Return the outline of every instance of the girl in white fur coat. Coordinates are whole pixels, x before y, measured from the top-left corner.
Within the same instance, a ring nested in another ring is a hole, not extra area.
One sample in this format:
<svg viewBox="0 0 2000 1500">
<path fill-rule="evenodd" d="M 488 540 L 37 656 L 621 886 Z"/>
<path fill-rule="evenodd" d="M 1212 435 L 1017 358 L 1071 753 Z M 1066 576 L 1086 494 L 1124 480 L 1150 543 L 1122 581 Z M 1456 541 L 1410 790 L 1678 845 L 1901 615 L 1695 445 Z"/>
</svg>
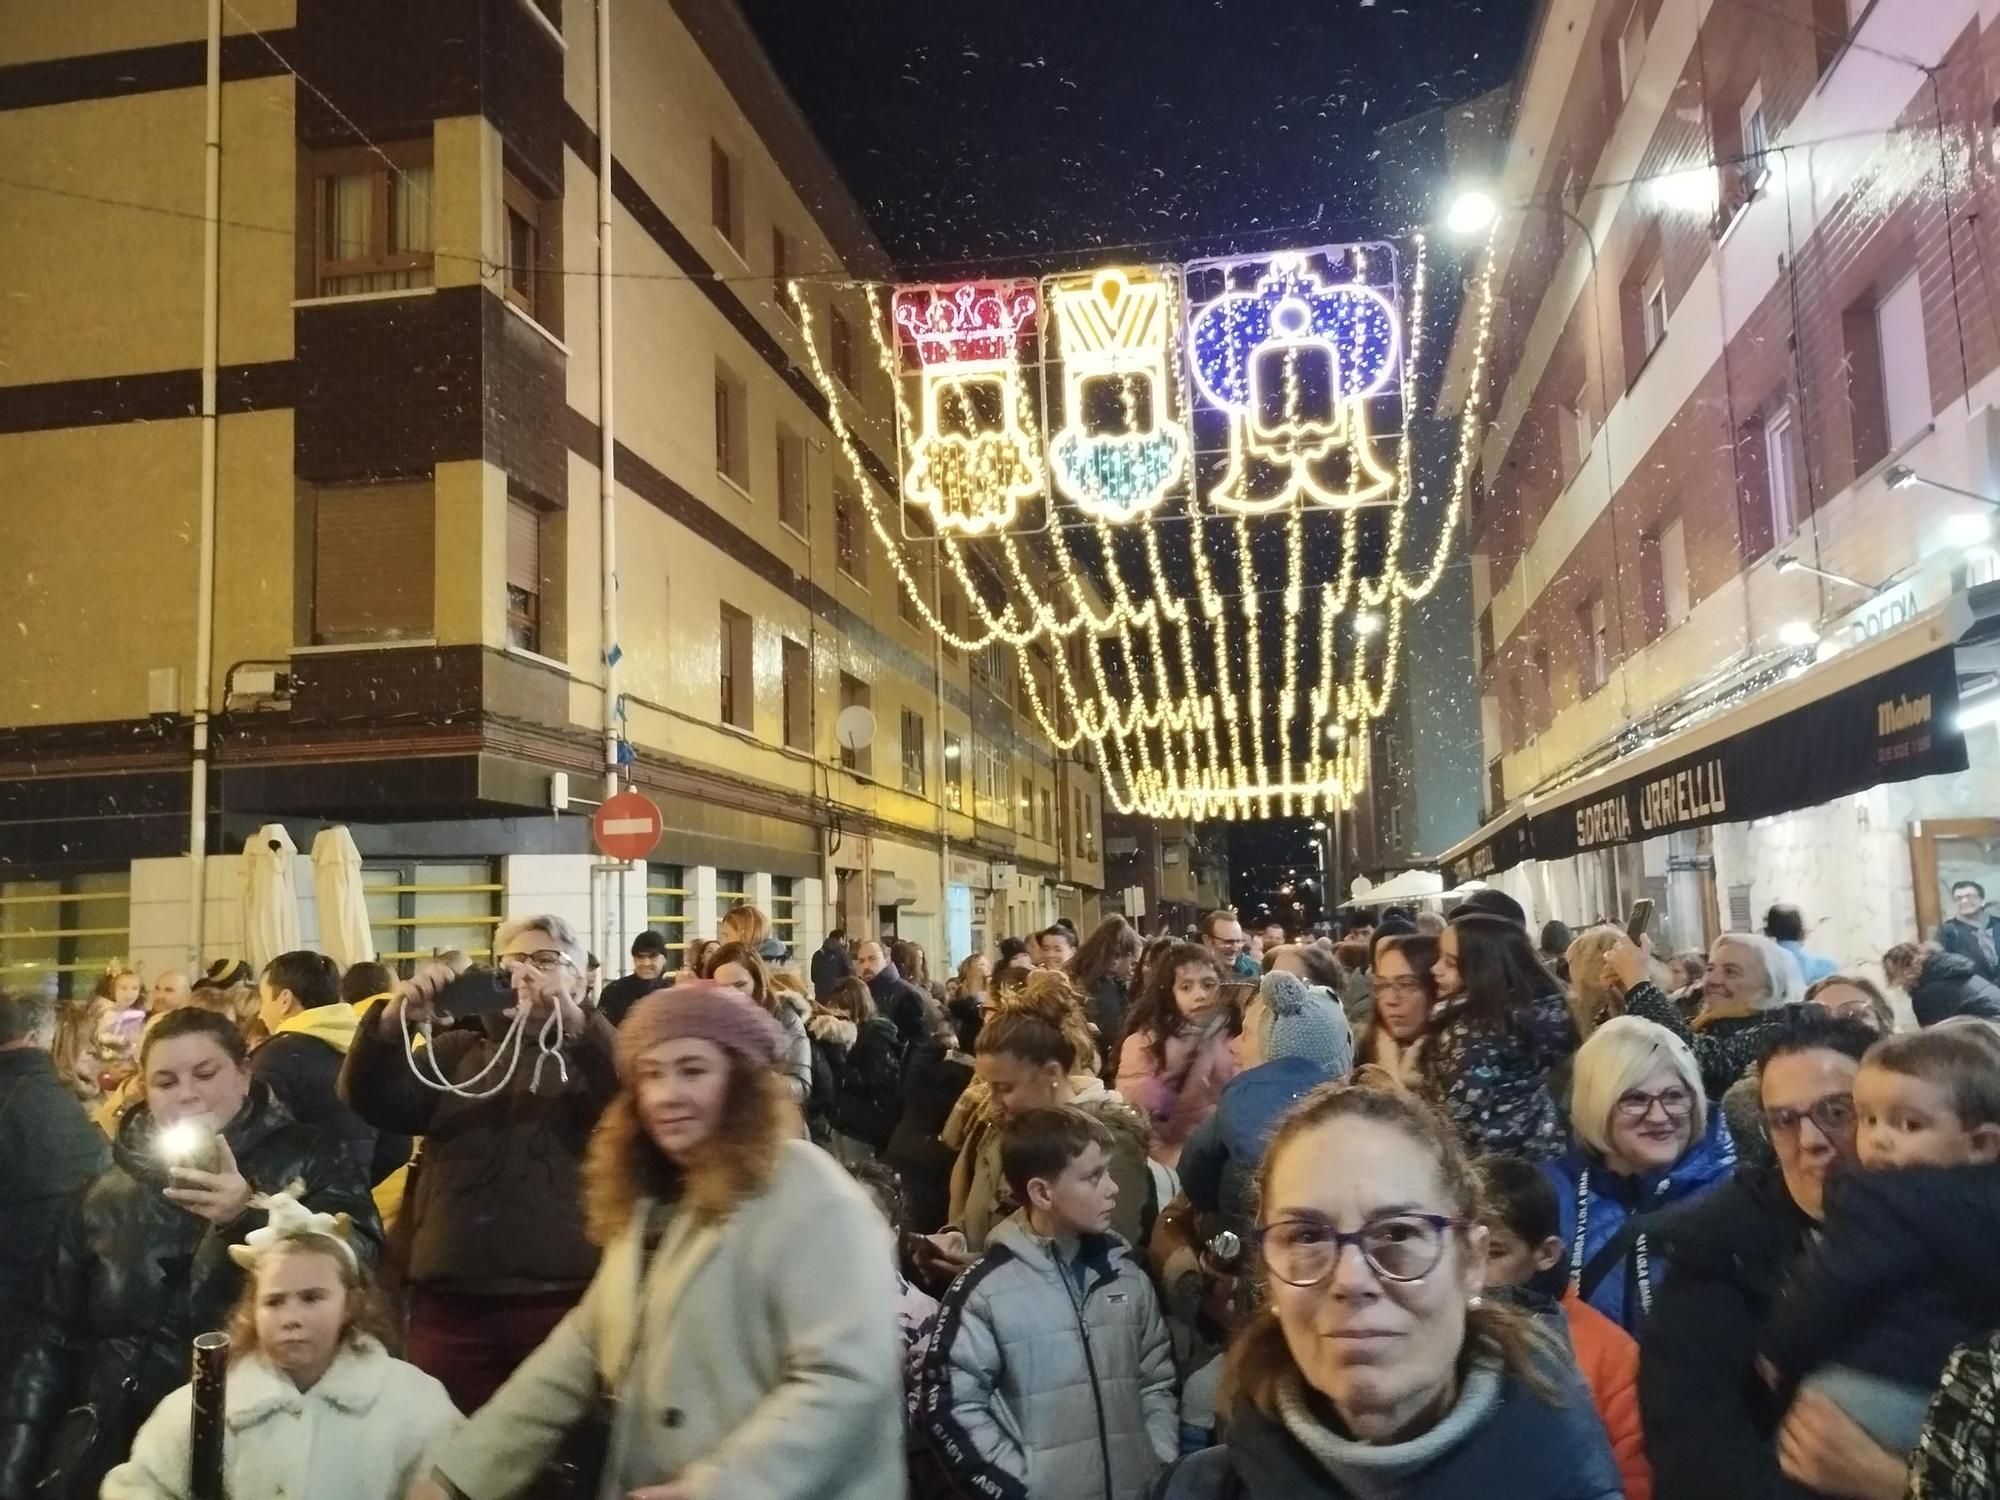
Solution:
<svg viewBox="0 0 2000 1500">
<path fill-rule="evenodd" d="M 232 1251 L 254 1273 L 232 1320 L 231 1363 L 224 1406 L 226 1491 L 235 1500 L 398 1500 L 427 1472 L 433 1450 L 463 1422 L 440 1382 L 389 1354 L 369 1327 L 382 1320 L 368 1285 L 335 1220 L 275 1194 L 269 1201 L 270 1223 Z M 130 1458 L 106 1476 L 101 1500 L 185 1500 L 190 1491 L 190 1385 L 169 1393 L 139 1430 Z"/>
</svg>

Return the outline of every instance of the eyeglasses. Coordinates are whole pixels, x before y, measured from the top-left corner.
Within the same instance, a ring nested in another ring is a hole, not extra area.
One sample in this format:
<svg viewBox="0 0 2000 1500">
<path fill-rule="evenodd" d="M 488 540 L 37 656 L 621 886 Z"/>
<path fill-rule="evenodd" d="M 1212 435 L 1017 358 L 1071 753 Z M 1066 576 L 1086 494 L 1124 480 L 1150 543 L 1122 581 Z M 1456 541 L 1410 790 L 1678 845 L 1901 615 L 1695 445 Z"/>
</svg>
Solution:
<svg viewBox="0 0 2000 1500">
<path fill-rule="evenodd" d="M 1461 1222 L 1442 1215 L 1402 1214 L 1371 1221 L 1355 1232 L 1343 1232 L 1318 1219 L 1283 1219 L 1254 1231 L 1265 1266 L 1278 1281 L 1299 1288 L 1315 1286 L 1333 1272 L 1346 1245 L 1355 1244 L 1373 1273 L 1387 1281 L 1405 1283 L 1419 1281 L 1432 1272 L 1442 1258 L 1446 1233 Z"/>
<path fill-rule="evenodd" d="M 1619 1097 L 1614 1107 L 1619 1118 L 1631 1123 L 1643 1122 L 1657 1104 L 1670 1123 L 1684 1121 L 1691 1115 L 1695 1099 L 1689 1090 L 1679 1087 L 1671 1087 L 1654 1093 L 1635 1090 L 1629 1091 Z"/>
<path fill-rule="evenodd" d="M 512 974 L 525 966 L 530 966 L 544 973 L 553 973 L 566 966 L 574 970 L 577 966 L 568 955 L 558 950 L 546 949 L 530 952 L 519 952 L 500 955 L 497 960 L 498 967 L 505 973 Z"/>
<path fill-rule="evenodd" d="M 1416 976 L 1406 975 L 1391 978 L 1374 972 L 1371 976 L 1376 991 L 1386 991 L 1403 997 L 1423 997 L 1427 992 L 1424 982 Z"/>
<path fill-rule="evenodd" d="M 1772 1141 L 1795 1138 L 1803 1121 L 1810 1118 L 1822 1134 L 1830 1138 L 1851 1133 L 1855 1126 L 1855 1111 L 1851 1092 L 1826 1096 L 1803 1108 L 1785 1107 L 1764 1110 L 1763 1116 L 1766 1133 Z"/>
</svg>

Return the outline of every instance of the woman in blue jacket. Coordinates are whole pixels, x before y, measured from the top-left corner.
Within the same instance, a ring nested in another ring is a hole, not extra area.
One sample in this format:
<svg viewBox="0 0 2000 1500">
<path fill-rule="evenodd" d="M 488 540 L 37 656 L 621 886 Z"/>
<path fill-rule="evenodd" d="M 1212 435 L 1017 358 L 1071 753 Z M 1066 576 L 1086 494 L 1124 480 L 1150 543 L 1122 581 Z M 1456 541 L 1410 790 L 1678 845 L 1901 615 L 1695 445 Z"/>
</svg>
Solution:
<svg viewBox="0 0 2000 1500">
<path fill-rule="evenodd" d="M 1735 1167 L 1735 1150 L 1720 1110 L 1709 1108 L 1698 1066 L 1688 1046 L 1663 1026 L 1635 1016 L 1619 1016 L 1599 1027 L 1575 1054 L 1570 1116 L 1576 1145 L 1543 1169 L 1555 1186 L 1571 1292 L 1635 1334 L 1645 1319 L 1666 1267 L 1647 1241 L 1644 1216 L 1668 1205 L 1692 1199 L 1725 1181 Z"/>
</svg>

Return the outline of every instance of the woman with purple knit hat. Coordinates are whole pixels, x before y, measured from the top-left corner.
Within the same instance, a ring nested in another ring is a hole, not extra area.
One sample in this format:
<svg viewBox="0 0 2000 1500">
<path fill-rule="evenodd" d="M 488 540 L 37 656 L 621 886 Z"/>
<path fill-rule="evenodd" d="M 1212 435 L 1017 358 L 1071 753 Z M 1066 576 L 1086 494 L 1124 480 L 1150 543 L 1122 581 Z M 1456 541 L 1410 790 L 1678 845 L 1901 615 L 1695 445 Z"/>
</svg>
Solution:
<svg viewBox="0 0 2000 1500">
<path fill-rule="evenodd" d="M 585 1168 L 585 1205 L 591 1237 L 605 1250 L 600 1270 L 581 1304 L 442 1452 L 433 1478 L 417 1496 L 501 1500 L 522 1493 L 572 1430 L 601 1414 L 605 1472 L 588 1488 L 596 1494 L 678 1500 L 757 1495 L 762 1500 L 894 1500 L 903 1494 L 901 1360 L 890 1281 L 880 1269 L 893 1252 L 888 1229 L 868 1195 L 827 1154 L 799 1137 L 797 1115 L 778 1069 L 784 1038 L 776 1020 L 731 989 L 706 981 L 686 981 L 637 1001 L 617 1033 L 621 1091 L 602 1116 Z"/>
</svg>

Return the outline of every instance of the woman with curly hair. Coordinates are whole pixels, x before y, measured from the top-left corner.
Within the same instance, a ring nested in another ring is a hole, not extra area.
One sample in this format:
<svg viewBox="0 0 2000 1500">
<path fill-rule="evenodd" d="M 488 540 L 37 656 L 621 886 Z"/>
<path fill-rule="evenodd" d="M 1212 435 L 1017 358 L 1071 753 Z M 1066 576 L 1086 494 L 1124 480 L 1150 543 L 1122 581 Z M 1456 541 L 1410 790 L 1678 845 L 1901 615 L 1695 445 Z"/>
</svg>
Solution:
<svg viewBox="0 0 2000 1500">
<path fill-rule="evenodd" d="M 414 1492 L 418 1500 L 494 1500 L 519 1493 L 569 1433 L 598 1411 L 607 1418 L 606 1471 L 593 1489 L 602 1494 L 757 1496 L 762 1500 L 870 1500 L 903 1492 L 901 1353 L 890 1277 L 891 1234 L 867 1194 L 824 1152 L 802 1140 L 779 1066 L 784 1041 L 775 1019 L 726 986 L 688 981 L 639 1000 L 617 1033 L 621 1090 L 600 1121 L 585 1169 L 588 1229 L 605 1256 L 585 1299 L 441 1453 L 434 1479 Z"/>
</svg>

